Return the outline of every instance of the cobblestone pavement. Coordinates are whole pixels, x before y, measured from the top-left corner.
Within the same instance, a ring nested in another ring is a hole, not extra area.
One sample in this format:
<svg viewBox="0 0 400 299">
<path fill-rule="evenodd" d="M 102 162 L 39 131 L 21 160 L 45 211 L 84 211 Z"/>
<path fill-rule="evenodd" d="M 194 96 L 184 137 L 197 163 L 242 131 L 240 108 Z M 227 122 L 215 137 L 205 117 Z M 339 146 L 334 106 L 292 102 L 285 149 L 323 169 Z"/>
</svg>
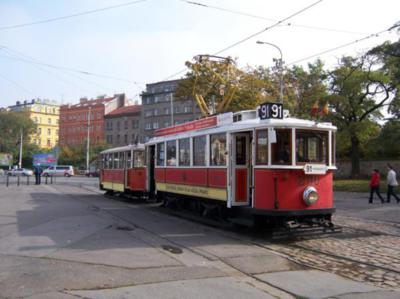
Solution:
<svg viewBox="0 0 400 299">
<path fill-rule="evenodd" d="M 271 242 L 262 242 L 262 246 L 272 250 L 300 264 L 337 274 L 358 281 L 362 281 L 380 287 L 390 289 L 396 289 L 400 288 L 400 225 L 394 223 L 390 223 L 378 221 L 370 221 L 344 216 L 335 216 L 335 224 L 343 227 L 343 232 L 338 234 L 326 236 L 320 238 L 306 239 L 283 243 Z"/>
</svg>

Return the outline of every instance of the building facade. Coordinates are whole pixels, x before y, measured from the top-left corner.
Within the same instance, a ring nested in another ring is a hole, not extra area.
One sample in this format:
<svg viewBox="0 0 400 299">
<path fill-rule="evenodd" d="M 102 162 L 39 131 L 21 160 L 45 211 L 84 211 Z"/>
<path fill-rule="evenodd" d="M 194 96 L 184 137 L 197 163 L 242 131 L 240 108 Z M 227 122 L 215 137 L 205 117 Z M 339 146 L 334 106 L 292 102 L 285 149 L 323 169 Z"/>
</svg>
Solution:
<svg viewBox="0 0 400 299">
<path fill-rule="evenodd" d="M 137 144 L 141 140 L 140 135 L 140 129 L 141 105 L 132 105 L 119 108 L 105 115 L 105 128 L 106 142 L 114 147 L 118 146 L 122 146 L 132 144 Z"/>
<path fill-rule="evenodd" d="M 34 99 L 30 101 L 16 102 L 16 105 L 9 107 L 9 110 L 16 112 L 27 112 L 30 118 L 36 123 L 37 127 L 36 132 L 30 136 L 30 142 L 37 145 L 41 148 L 46 149 L 50 149 L 58 145 L 59 139 L 59 105 L 54 101 L 39 99 Z"/>
<path fill-rule="evenodd" d="M 60 107 L 60 117 L 59 140 L 60 146 L 78 146 L 84 144 L 86 144 L 89 131 L 89 139 L 91 145 L 101 144 L 105 142 L 105 115 L 125 105 L 125 94 L 117 94 L 112 97 L 101 97 L 89 100 L 86 98 L 81 98 L 79 103 L 74 105 L 64 105 Z"/>
<path fill-rule="evenodd" d="M 190 98 L 177 101 L 174 97 L 174 93 L 180 81 L 181 80 L 172 80 L 149 84 L 146 84 L 146 91 L 141 94 L 142 100 L 141 119 L 140 123 L 141 127 L 141 143 L 148 141 L 153 136 L 156 129 L 163 128 L 173 125 L 184 123 L 201 117 L 201 113 L 194 99 Z"/>
</svg>

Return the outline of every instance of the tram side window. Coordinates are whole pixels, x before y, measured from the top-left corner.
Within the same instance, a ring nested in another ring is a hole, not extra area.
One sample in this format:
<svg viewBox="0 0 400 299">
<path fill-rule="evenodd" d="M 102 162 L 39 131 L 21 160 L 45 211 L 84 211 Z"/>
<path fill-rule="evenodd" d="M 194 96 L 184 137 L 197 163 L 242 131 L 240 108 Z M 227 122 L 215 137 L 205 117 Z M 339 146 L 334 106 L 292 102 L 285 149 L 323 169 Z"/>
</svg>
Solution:
<svg viewBox="0 0 400 299">
<path fill-rule="evenodd" d="M 211 159 L 210 164 L 213 166 L 225 166 L 226 164 L 226 134 L 222 133 L 224 134 L 219 134 L 211 135 L 210 138 L 210 147 Z"/>
<path fill-rule="evenodd" d="M 113 169 L 118 169 L 119 167 L 119 153 L 114 153 L 113 156 Z"/>
<path fill-rule="evenodd" d="M 108 169 L 112 169 L 112 154 L 107 154 L 106 157 L 106 168 Z"/>
<path fill-rule="evenodd" d="M 167 144 L 167 166 L 176 166 L 176 141 L 174 140 L 172 141 L 168 141 Z"/>
<path fill-rule="evenodd" d="M 257 131 L 256 148 L 256 164 L 259 165 L 267 165 L 268 163 L 268 130 L 259 130 L 261 131 Z"/>
<path fill-rule="evenodd" d="M 272 144 L 271 151 L 272 160 L 272 164 L 277 165 L 291 165 L 292 160 L 291 139 L 291 129 L 276 129 L 276 136 L 277 142 Z"/>
<path fill-rule="evenodd" d="M 124 169 L 125 167 L 125 152 L 120 152 L 120 160 L 119 167 L 120 169 Z"/>
<path fill-rule="evenodd" d="M 145 163 L 144 155 L 144 151 L 135 151 L 134 154 L 134 167 L 144 167 Z"/>
<path fill-rule="evenodd" d="M 157 146 L 157 166 L 164 166 L 165 158 L 165 144 L 163 143 L 158 143 Z"/>
<path fill-rule="evenodd" d="M 205 166 L 206 164 L 206 136 L 201 136 L 197 137 L 193 137 L 193 165 L 196 166 Z"/>
<path fill-rule="evenodd" d="M 188 138 L 184 139 L 179 140 L 179 165 L 182 166 L 190 166 L 190 139 Z"/>
<path fill-rule="evenodd" d="M 296 159 L 298 163 L 306 163 L 310 162 L 317 163 L 323 163 L 327 164 L 328 161 L 327 156 L 328 132 L 312 131 L 302 131 L 298 130 L 296 134 Z"/>
<path fill-rule="evenodd" d="M 128 151 L 127 154 L 126 158 L 126 162 L 127 168 L 131 168 L 132 166 L 132 151 Z"/>
</svg>

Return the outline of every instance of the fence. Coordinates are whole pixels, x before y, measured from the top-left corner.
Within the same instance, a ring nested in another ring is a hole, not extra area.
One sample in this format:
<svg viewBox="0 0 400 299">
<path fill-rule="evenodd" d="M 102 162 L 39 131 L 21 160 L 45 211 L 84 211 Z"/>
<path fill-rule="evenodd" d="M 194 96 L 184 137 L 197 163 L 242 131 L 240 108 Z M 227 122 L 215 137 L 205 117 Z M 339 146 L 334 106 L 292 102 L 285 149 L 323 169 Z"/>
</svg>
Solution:
<svg viewBox="0 0 400 299">
<path fill-rule="evenodd" d="M 34 185 L 35 183 L 35 176 L 25 176 L 19 175 L 15 176 L 5 175 L 7 174 L 3 175 L 0 175 L 0 186 L 4 186 L 9 187 L 9 186 Z M 56 177 L 54 176 L 44 176 L 46 177 L 41 177 L 41 183 L 44 184 L 51 184 L 56 183 Z"/>
</svg>

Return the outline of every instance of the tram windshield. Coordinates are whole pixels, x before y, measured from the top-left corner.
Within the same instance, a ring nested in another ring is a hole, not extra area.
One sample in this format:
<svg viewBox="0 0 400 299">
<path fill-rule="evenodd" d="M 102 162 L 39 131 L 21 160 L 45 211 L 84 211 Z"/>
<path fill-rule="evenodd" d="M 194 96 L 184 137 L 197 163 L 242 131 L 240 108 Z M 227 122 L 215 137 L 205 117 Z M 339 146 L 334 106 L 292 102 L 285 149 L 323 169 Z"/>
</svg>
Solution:
<svg viewBox="0 0 400 299">
<path fill-rule="evenodd" d="M 298 164 L 311 162 L 314 163 L 321 163 L 328 164 L 328 132 L 314 131 L 306 131 L 298 130 L 296 133 L 296 159 Z"/>
<path fill-rule="evenodd" d="M 291 135 L 291 129 L 276 129 L 276 143 L 273 143 L 271 148 L 272 154 L 272 164 L 277 165 L 290 165 L 292 164 Z"/>
</svg>

